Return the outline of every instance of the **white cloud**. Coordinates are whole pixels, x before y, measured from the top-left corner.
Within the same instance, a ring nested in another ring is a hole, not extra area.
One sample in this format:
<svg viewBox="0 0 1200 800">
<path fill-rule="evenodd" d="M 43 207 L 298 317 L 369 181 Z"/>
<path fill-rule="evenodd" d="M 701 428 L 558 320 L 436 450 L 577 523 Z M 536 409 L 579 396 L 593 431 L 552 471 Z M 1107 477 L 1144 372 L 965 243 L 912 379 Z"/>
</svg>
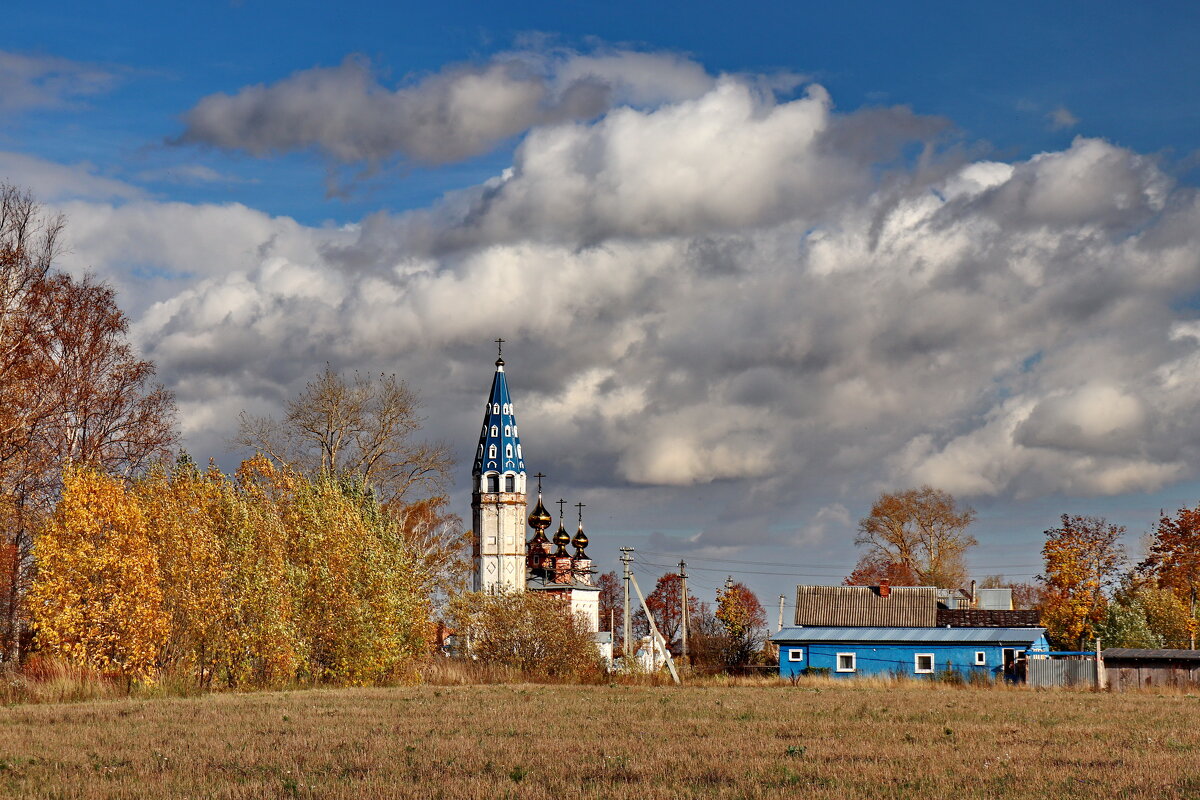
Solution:
<svg viewBox="0 0 1200 800">
<path fill-rule="evenodd" d="M 145 196 L 142 190 L 125 182 L 98 174 L 94 166 L 86 163 L 65 165 L 21 153 L 0 151 L 0 180 L 29 189 L 42 202 L 57 202 L 70 199 L 83 198 L 94 200 L 127 199 Z"/>
<path fill-rule="evenodd" d="M 1200 291 L 1200 205 L 1193 190 L 1173 186 L 1150 159 L 1100 140 L 1077 138 L 1068 149 L 1017 162 L 937 163 L 877 170 L 895 141 L 930 136 L 941 128 L 905 112 L 838 115 L 821 88 L 784 103 L 748 80 L 727 76 L 700 90 L 684 64 L 677 94 L 658 106 L 614 108 L 594 122 L 562 122 L 533 128 L 507 174 L 422 211 L 370 217 L 347 229 L 311 228 L 238 205 L 68 203 L 74 267 L 90 264 L 117 282 L 137 316 L 137 339 L 185 401 L 193 450 L 202 457 L 232 430 L 235 406 L 269 411 L 321 366 L 397 370 L 431 397 L 430 430 L 469 453 L 489 364 L 487 341 L 503 334 L 529 463 L 554 464 L 558 481 L 609 489 L 634 485 L 723 504 L 693 546 L 733 548 L 748 536 L 793 536 L 798 525 L 771 526 L 780 515 L 845 527 L 842 517 L 794 513 L 805 502 L 837 510 L 832 499 L 926 481 L 963 495 L 1105 494 L 1155 489 L 1195 473 L 1200 457 L 1200 352 L 1195 311 L 1179 301 Z M 143 279 L 147 264 L 162 272 L 158 280 Z"/>
</svg>

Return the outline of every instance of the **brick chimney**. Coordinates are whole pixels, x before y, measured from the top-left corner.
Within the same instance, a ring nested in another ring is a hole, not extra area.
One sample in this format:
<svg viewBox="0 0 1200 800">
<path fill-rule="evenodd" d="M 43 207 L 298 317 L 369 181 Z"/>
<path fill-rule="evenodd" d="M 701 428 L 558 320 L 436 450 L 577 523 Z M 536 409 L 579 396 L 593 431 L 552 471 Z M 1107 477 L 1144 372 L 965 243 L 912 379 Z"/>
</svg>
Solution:
<svg viewBox="0 0 1200 800">
<path fill-rule="evenodd" d="M 885 598 L 889 597 L 891 589 L 890 584 L 890 580 L 886 578 L 881 579 L 878 589 L 880 598 Z"/>
</svg>

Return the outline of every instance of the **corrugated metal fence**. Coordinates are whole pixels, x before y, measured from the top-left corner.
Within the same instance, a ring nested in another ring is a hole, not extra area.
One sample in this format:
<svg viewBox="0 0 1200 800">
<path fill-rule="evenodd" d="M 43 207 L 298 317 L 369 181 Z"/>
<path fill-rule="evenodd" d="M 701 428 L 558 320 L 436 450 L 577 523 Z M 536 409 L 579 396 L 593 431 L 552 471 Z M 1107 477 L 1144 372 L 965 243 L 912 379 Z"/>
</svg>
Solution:
<svg viewBox="0 0 1200 800">
<path fill-rule="evenodd" d="M 1027 662 L 1027 682 L 1029 686 L 1046 688 L 1053 687 L 1094 686 L 1096 682 L 1096 661 L 1092 659 L 1065 659 L 1033 658 Z"/>
</svg>

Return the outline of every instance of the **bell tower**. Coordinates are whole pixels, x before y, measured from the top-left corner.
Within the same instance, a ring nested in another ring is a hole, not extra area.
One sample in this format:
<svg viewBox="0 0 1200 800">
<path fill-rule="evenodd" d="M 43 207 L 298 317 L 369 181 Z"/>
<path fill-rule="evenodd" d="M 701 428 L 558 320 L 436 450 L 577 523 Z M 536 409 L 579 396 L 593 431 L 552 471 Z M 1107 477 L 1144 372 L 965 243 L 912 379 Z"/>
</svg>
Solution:
<svg viewBox="0 0 1200 800">
<path fill-rule="evenodd" d="M 526 471 L 512 402 L 507 385 L 501 350 L 495 363 L 496 367 L 473 468 L 472 518 L 474 535 L 473 552 L 476 568 L 473 582 L 474 590 L 492 592 L 524 591 L 526 586 Z M 502 338 L 496 344 L 503 346 Z"/>
</svg>

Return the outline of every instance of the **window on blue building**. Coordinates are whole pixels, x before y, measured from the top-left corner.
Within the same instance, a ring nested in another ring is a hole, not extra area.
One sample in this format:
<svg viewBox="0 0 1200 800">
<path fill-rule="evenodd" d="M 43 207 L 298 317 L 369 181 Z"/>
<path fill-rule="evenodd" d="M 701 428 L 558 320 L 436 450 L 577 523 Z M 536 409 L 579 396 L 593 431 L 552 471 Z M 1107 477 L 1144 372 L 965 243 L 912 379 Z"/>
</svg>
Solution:
<svg viewBox="0 0 1200 800">
<path fill-rule="evenodd" d="M 799 662 L 803 661 L 803 648 L 791 648 L 788 652 L 788 662 Z"/>
<path fill-rule="evenodd" d="M 856 672 L 856 653 L 837 653 L 836 658 L 837 665 L 836 672 Z"/>
<path fill-rule="evenodd" d="M 976 651 L 975 656 L 975 666 L 986 666 L 987 662 L 986 655 L 986 651 Z"/>
<path fill-rule="evenodd" d="M 934 672 L 934 655 L 930 653 L 919 653 L 915 655 L 915 672 L 919 674 L 929 674 Z"/>
<path fill-rule="evenodd" d="M 512 492 L 515 490 L 514 485 L 515 481 L 514 476 L 509 475 L 505 477 L 505 492 Z"/>
</svg>

